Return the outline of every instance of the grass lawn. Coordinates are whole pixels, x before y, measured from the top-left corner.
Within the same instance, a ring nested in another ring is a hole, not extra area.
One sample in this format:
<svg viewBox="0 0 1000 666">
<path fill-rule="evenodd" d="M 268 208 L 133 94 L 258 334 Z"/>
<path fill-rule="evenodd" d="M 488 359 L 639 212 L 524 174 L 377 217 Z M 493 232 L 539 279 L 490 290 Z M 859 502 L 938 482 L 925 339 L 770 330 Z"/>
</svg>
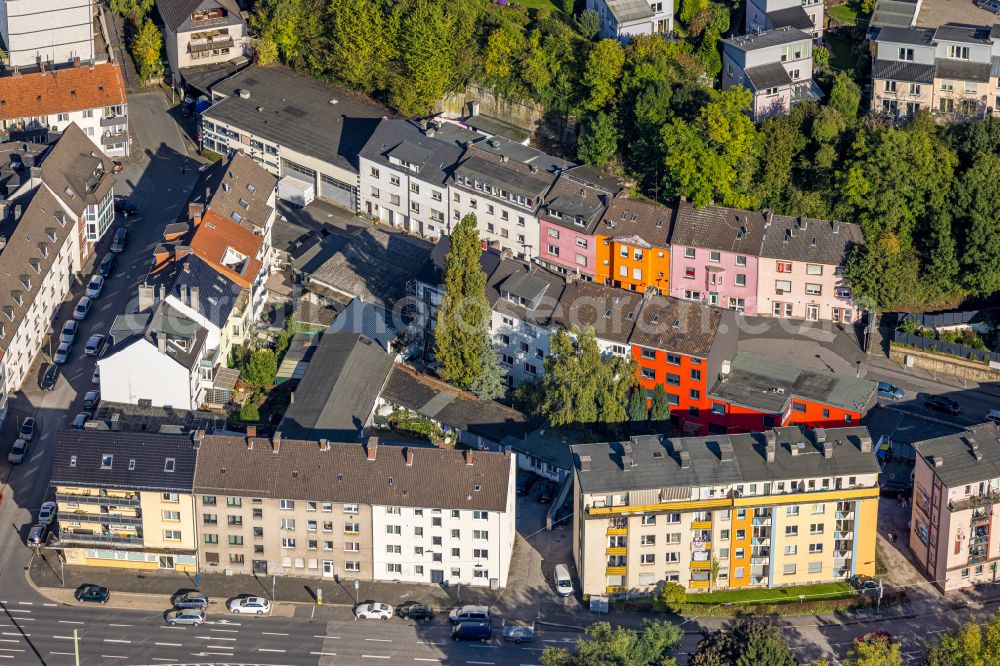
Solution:
<svg viewBox="0 0 1000 666">
<path fill-rule="evenodd" d="M 728 603 L 763 603 L 774 604 L 799 602 L 799 595 L 805 595 L 805 601 L 825 600 L 855 596 L 855 589 L 847 582 L 832 583 L 769 589 L 727 590 L 701 594 L 688 594 L 685 600 L 686 604 L 713 605 Z"/>
<path fill-rule="evenodd" d="M 852 25 L 856 24 L 858 15 L 857 8 L 852 4 L 842 4 L 830 8 L 827 12 L 829 16 L 842 23 Z"/>
<path fill-rule="evenodd" d="M 558 4 L 552 0 L 510 0 L 511 4 L 515 3 L 526 7 L 529 9 L 538 9 L 545 8 L 553 11 L 554 12 L 561 12 L 562 10 Z"/>
<path fill-rule="evenodd" d="M 824 37 L 825 44 L 830 51 L 830 66 L 836 69 L 852 74 L 858 58 L 853 54 L 852 47 L 852 43 L 834 34 L 828 33 Z"/>
</svg>

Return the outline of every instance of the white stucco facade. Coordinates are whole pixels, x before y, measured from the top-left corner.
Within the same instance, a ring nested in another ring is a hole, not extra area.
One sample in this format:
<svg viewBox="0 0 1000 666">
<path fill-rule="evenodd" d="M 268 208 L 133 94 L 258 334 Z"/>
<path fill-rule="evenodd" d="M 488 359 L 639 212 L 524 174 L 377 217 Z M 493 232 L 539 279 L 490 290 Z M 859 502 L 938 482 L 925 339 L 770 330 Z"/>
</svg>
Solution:
<svg viewBox="0 0 1000 666">
<path fill-rule="evenodd" d="M 391 226 L 436 241 L 450 230 L 448 220 L 450 215 L 448 190 L 443 184 L 430 182 L 390 157 L 391 166 L 382 165 L 360 155 L 359 196 L 361 210 L 367 215 Z"/>
<path fill-rule="evenodd" d="M 106 401 L 134 404 L 143 399 L 149 399 L 153 407 L 171 407 L 179 409 L 198 409 L 199 373 L 190 371 L 165 353 L 161 353 L 154 344 L 144 338 L 140 338 L 116 352 L 98 361 L 101 382 L 100 386 L 102 399 Z"/>
<path fill-rule="evenodd" d="M 12 66 L 34 66 L 41 62 L 50 62 L 56 65 L 65 64 L 78 57 L 83 61 L 91 61 L 96 57 L 93 37 L 95 6 L 92 0 L 5 0 L 0 3 L 0 31 Z"/>
</svg>

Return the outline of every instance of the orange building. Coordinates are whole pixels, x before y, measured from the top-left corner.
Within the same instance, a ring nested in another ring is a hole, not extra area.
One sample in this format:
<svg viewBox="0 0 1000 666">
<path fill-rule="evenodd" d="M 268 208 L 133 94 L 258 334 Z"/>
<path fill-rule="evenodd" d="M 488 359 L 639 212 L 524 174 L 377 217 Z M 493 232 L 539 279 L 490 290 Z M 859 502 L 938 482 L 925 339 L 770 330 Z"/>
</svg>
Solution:
<svg viewBox="0 0 1000 666">
<path fill-rule="evenodd" d="M 675 213 L 674 208 L 648 201 L 627 198 L 622 196 L 614 200 L 595 230 L 596 244 L 596 269 L 595 280 L 601 283 L 642 293 L 654 288 L 658 293 L 667 294 L 669 290 L 670 260 L 670 235 Z"/>
</svg>

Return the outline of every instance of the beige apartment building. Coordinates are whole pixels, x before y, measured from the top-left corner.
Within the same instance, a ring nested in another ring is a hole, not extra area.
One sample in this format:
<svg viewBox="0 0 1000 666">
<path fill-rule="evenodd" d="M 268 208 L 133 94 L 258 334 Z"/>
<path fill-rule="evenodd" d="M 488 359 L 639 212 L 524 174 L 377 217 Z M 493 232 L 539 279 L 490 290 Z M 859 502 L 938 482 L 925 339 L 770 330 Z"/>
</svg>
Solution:
<svg viewBox="0 0 1000 666">
<path fill-rule="evenodd" d="M 49 538 L 49 545 L 61 551 L 66 563 L 76 565 L 196 572 L 195 504 L 191 492 L 198 442 L 187 436 L 99 430 L 65 430 L 58 435 L 51 480 L 58 506 L 59 532 Z"/>
<path fill-rule="evenodd" d="M 877 468 L 867 427 L 808 430 L 794 425 L 759 433 L 671 439 L 658 436 L 633 437 L 630 441 L 571 446 L 574 456 L 574 555 L 584 594 L 605 595 L 652 592 L 663 582 L 679 583 L 692 591 L 748 587 L 774 587 L 834 581 L 874 573 L 878 495 Z"/>
<path fill-rule="evenodd" d="M 944 592 L 997 581 L 997 564 L 1000 559 L 1000 539 L 992 539 L 992 524 L 1000 520 L 1000 453 L 997 447 L 1000 431 L 996 424 L 988 422 L 957 433 L 914 444 L 917 452 L 914 474 L 914 489 L 909 546 L 931 582 Z"/>
</svg>

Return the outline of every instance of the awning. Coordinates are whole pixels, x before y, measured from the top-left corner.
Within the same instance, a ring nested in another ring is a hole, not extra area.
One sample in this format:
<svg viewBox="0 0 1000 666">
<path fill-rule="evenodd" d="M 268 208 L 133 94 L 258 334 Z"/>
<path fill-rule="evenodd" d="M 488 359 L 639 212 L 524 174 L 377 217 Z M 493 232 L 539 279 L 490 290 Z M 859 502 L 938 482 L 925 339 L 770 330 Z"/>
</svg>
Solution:
<svg viewBox="0 0 1000 666">
<path fill-rule="evenodd" d="M 213 389 L 231 391 L 235 388 L 239 375 L 239 371 L 231 368 L 220 368 L 217 372 L 213 385 Z"/>
</svg>

